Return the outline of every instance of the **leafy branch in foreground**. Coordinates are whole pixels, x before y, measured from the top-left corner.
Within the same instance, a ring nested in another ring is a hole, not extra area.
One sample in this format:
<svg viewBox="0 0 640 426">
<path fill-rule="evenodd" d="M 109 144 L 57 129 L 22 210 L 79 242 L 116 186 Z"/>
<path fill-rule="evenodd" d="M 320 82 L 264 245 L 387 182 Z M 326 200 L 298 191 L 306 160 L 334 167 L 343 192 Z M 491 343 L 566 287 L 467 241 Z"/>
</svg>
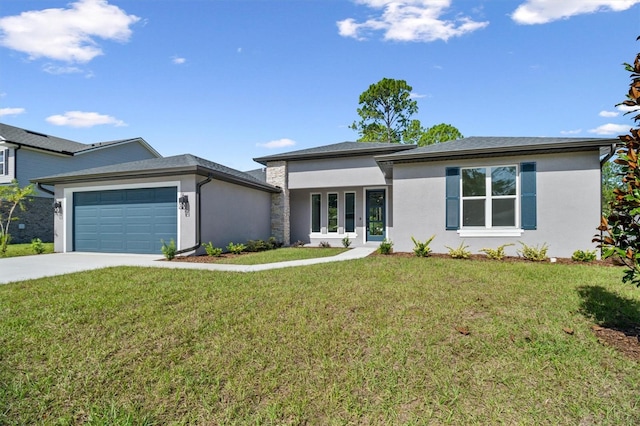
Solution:
<svg viewBox="0 0 640 426">
<path fill-rule="evenodd" d="M 640 287 L 640 170 L 638 160 L 638 153 L 640 149 L 640 129 L 636 127 L 630 130 L 630 134 L 618 136 L 622 143 L 617 152 L 615 162 L 619 167 L 622 178 L 622 188 L 614 188 L 614 196 L 610 204 L 610 214 L 606 217 L 602 217 L 601 224 L 597 229 L 601 232 L 595 236 L 593 241 L 599 243 L 604 258 L 618 256 L 627 268 L 622 280 Z M 640 122 L 640 67 L 640 53 L 638 53 L 633 64 L 624 63 L 625 68 L 630 74 L 631 81 L 626 100 L 620 103 L 630 110 L 627 114 L 636 113 L 633 119 L 636 123 Z"/>
</svg>

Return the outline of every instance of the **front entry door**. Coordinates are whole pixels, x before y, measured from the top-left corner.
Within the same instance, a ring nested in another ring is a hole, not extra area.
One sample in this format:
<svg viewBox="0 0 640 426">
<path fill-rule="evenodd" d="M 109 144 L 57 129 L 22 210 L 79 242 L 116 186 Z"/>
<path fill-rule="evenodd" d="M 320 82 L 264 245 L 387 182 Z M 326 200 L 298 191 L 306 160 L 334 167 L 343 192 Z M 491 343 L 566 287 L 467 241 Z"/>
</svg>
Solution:
<svg viewBox="0 0 640 426">
<path fill-rule="evenodd" d="M 367 231 L 367 241 L 383 241 L 385 238 L 386 223 L 385 216 L 385 189 L 378 189 L 374 190 L 366 190 L 366 213 L 367 221 L 366 225 Z"/>
</svg>

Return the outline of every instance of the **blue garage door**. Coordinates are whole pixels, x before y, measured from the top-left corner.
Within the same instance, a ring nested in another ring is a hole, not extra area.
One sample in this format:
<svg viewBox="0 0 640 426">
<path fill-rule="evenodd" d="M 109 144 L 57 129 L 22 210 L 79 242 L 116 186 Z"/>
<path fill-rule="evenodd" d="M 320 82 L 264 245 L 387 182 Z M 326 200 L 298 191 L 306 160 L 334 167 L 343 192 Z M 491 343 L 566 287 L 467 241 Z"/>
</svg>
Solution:
<svg viewBox="0 0 640 426">
<path fill-rule="evenodd" d="M 74 250 L 84 252 L 143 253 L 161 253 L 161 240 L 168 242 L 172 239 L 177 240 L 177 187 L 172 187 L 82 192 L 74 192 Z"/>
</svg>

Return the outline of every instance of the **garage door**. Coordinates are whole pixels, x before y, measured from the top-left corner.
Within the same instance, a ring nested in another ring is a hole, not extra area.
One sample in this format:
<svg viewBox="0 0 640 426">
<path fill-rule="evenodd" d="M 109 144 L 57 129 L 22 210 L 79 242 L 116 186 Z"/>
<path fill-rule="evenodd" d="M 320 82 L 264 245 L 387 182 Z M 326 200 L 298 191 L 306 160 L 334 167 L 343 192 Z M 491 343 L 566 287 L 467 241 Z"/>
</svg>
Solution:
<svg viewBox="0 0 640 426">
<path fill-rule="evenodd" d="M 74 193 L 74 218 L 73 230 L 74 250 L 84 252 L 145 253 L 161 253 L 161 240 L 168 242 L 172 239 L 177 240 L 177 187 L 152 188 L 83 192 Z"/>
</svg>

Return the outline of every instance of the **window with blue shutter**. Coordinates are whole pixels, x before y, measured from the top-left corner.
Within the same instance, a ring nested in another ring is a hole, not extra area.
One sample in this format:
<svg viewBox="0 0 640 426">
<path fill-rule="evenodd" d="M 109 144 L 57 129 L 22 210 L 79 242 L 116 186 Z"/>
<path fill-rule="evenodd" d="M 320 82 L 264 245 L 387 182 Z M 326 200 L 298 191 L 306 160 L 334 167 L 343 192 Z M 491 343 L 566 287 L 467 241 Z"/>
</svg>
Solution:
<svg viewBox="0 0 640 426">
<path fill-rule="evenodd" d="M 521 227 L 525 230 L 537 230 L 536 193 L 536 162 L 529 162 L 527 163 L 521 163 L 520 168 L 521 200 Z"/>
<path fill-rule="evenodd" d="M 454 167 L 446 168 L 446 230 L 456 230 L 460 228 L 460 168 Z"/>
</svg>

